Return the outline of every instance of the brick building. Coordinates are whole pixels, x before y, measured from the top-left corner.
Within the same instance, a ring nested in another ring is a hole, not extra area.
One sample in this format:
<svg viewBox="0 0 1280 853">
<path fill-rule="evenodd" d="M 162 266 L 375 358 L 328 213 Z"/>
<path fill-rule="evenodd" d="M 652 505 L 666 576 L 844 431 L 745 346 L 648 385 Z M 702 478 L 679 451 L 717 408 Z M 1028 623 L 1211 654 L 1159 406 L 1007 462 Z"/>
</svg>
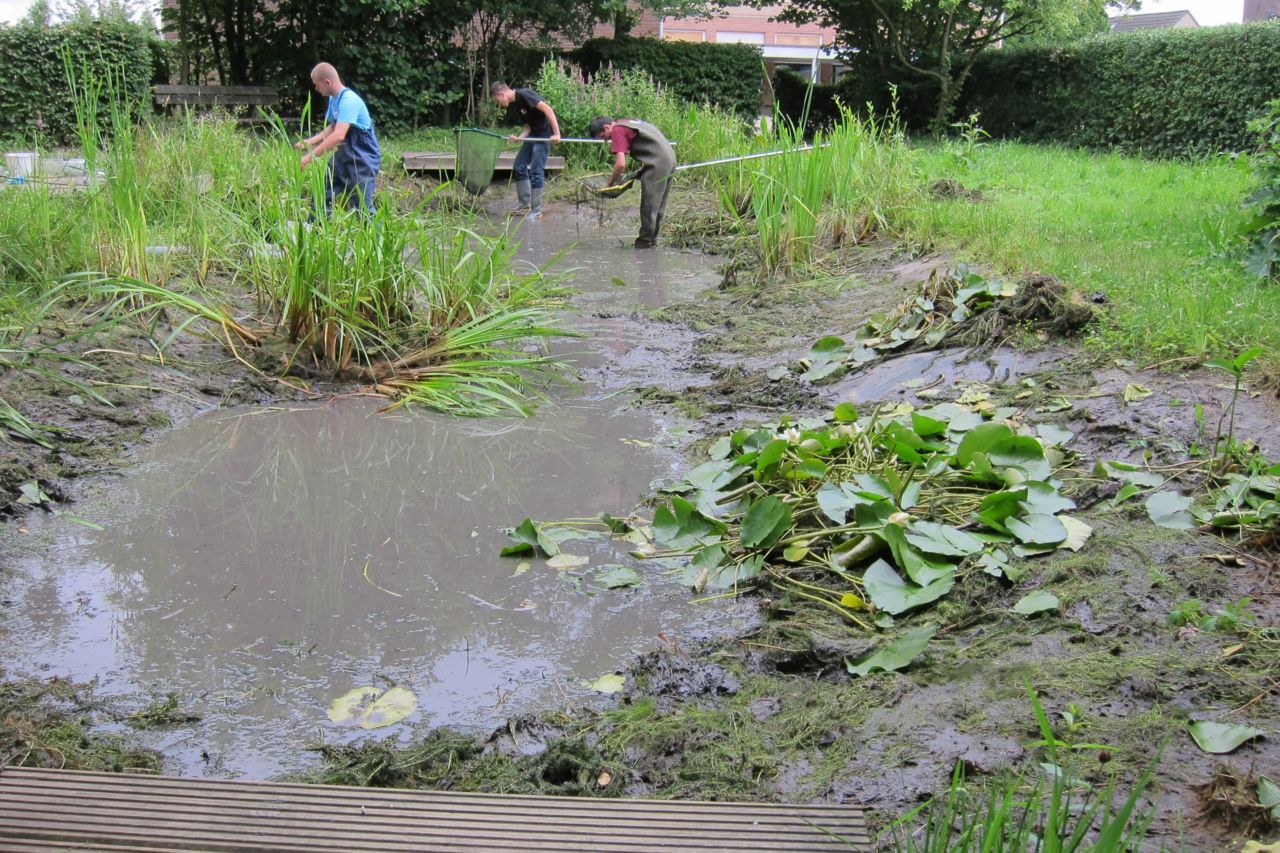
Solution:
<svg viewBox="0 0 1280 853">
<path fill-rule="evenodd" d="M 770 72 L 778 65 L 785 65 L 808 79 L 817 73 L 819 82 L 831 82 L 838 77 L 842 67 L 832 47 L 837 31 L 814 24 L 802 25 L 774 22 L 769 19 L 780 13 L 783 7 L 779 5 L 756 8 L 744 5 L 723 7 L 724 15 L 705 19 L 660 17 L 647 10 L 631 30 L 631 35 L 665 40 L 722 43 L 747 43 L 759 46 Z M 606 37 L 613 36 L 612 26 L 597 27 L 596 35 Z"/>
<path fill-rule="evenodd" d="M 1280 19 L 1280 0 L 1244 0 L 1243 22 L 1266 20 L 1275 20 Z"/>
</svg>

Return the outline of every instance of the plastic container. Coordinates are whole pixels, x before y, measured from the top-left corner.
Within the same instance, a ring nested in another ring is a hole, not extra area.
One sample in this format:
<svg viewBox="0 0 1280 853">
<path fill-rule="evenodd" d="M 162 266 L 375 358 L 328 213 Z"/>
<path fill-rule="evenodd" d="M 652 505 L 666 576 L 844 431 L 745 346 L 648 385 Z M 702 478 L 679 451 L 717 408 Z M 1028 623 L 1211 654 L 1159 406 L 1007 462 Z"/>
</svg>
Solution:
<svg viewBox="0 0 1280 853">
<path fill-rule="evenodd" d="M 34 152 L 9 152 L 4 155 L 6 169 L 10 177 L 23 178 L 34 177 L 38 160 L 38 154 Z"/>
</svg>

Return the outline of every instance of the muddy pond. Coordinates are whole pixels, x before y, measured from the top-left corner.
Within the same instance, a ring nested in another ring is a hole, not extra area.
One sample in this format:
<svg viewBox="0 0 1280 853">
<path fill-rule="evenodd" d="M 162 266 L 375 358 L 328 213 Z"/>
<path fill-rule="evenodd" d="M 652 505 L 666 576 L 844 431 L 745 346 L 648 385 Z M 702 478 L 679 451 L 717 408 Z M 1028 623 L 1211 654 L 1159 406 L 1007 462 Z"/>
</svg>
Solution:
<svg viewBox="0 0 1280 853">
<path fill-rule="evenodd" d="M 634 252 L 628 234 L 551 216 L 522 226 L 521 263 L 541 264 L 570 242 L 576 244 L 556 266 L 578 293 L 566 322 L 584 337 L 557 341 L 554 349 L 579 366 L 584 381 L 557 387 L 532 418 L 470 420 L 417 412 L 376 413 L 374 402 L 352 398 L 293 408 L 216 410 L 182 424 L 138 451 L 120 476 L 82 485 L 73 509 L 79 519 L 32 513 L 4 545 L 15 568 L 2 614 L 9 675 L 97 680 L 100 694 L 127 711 L 173 696 L 195 722 L 141 731 L 142 744 L 164 751 L 168 773 L 266 778 L 316 762 L 308 745 L 372 736 L 408 740 L 415 728 L 444 725 L 482 731 L 519 712 L 598 701 L 588 683 L 619 669 L 664 638 L 687 641 L 732 629 L 750 617 L 730 601 L 695 603 L 678 579 L 648 567 L 638 588 L 607 589 L 592 580 L 598 566 L 629 561 L 624 550 L 606 541 L 569 542 L 564 549 L 592 561 L 574 573 L 499 556 L 507 528 L 524 518 L 555 519 L 629 512 L 655 481 L 676 476 L 682 465 L 681 448 L 694 437 L 668 418 L 629 406 L 615 392 L 628 384 L 628 364 L 643 373 L 645 336 L 627 314 L 689 297 L 718 281 L 712 258 L 670 251 Z M 370 733 L 335 725 L 325 715 L 331 699 L 363 685 L 408 687 L 417 697 L 419 710 L 404 723 Z M 608 364 L 609 383 L 594 380 Z"/>
</svg>

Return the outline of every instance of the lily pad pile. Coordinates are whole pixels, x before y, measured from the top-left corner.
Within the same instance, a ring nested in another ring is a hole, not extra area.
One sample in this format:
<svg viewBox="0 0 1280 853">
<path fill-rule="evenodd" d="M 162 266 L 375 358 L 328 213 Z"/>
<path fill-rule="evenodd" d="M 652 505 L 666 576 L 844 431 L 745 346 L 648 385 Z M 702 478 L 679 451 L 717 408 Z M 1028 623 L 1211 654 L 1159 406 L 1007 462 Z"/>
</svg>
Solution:
<svg viewBox="0 0 1280 853">
<path fill-rule="evenodd" d="M 888 315 L 873 315 L 866 325 L 856 332 L 851 343 L 833 335 L 819 339 L 802 362 L 802 378 L 816 384 L 835 379 L 847 372 L 854 371 L 888 353 L 915 345 L 936 347 L 962 323 L 994 306 L 998 301 L 1011 299 L 1019 294 L 1019 286 L 1013 282 L 985 278 L 961 265 L 949 274 L 934 273 L 917 296 L 901 305 Z"/>
<path fill-rule="evenodd" d="M 1274 545 L 1280 528 L 1280 464 L 1257 458 L 1246 473 L 1231 472 L 1212 478 L 1209 489 L 1201 495 L 1185 495 L 1169 489 L 1160 489 L 1169 480 L 1159 474 L 1116 462 L 1098 463 L 1097 473 L 1125 482 L 1113 501 L 1118 503 L 1146 489 L 1159 489 L 1149 494 L 1145 505 L 1149 518 L 1159 526 L 1171 529 L 1192 529 L 1200 527 L 1221 532 L 1234 531 L 1243 539 L 1262 546 Z"/>
<path fill-rule="evenodd" d="M 972 407 L 946 403 L 918 409 L 906 404 L 861 415 L 851 403 L 842 403 L 828 419 L 785 421 L 772 428 L 739 430 L 714 442 L 710 457 L 667 490 L 673 496 L 654 513 L 653 531 L 658 546 L 638 556 L 688 556 L 686 575 L 695 589 L 736 589 L 747 583 L 769 582 L 797 596 L 817 601 L 865 628 L 872 627 L 862 614 L 869 611 L 877 625 L 891 625 L 892 617 L 926 605 L 949 593 L 962 574 L 977 570 L 1015 581 L 1024 573 L 1016 559 L 1081 547 L 1092 532 L 1088 526 L 1065 513 L 1076 506 L 1062 491 L 1054 470 L 1062 465 L 1067 451 L 1013 420 L 1014 410 L 991 410 L 989 418 Z"/>
</svg>

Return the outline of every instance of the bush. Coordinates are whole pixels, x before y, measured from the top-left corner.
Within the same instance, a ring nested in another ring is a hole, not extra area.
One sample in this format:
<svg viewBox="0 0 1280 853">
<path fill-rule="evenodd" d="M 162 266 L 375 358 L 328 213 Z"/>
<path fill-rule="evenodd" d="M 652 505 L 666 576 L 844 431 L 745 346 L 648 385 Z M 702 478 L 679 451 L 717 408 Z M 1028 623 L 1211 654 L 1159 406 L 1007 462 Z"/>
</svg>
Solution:
<svg viewBox="0 0 1280 853">
<path fill-rule="evenodd" d="M 813 84 L 810 98 L 810 81 L 787 67 L 778 67 L 772 82 L 776 111 L 793 125 L 798 125 L 805 113 L 807 96 L 809 100 L 806 132 L 829 128 L 841 118 L 839 104 L 845 99 L 839 84 Z"/>
<path fill-rule="evenodd" d="M 1280 23 L 1267 22 L 1189 30 L 1165 30 L 1098 35 L 1061 48 L 1031 47 L 988 51 L 979 58 L 957 107 L 957 115 L 980 113 L 983 128 L 996 137 L 1019 138 L 1028 142 L 1055 142 L 1095 149 L 1113 149 L 1158 156 L 1200 156 L 1248 149 L 1252 144 L 1247 122 L 1264 112 L 1268 101 L 1280 95 Z"/>
<path fill-rule="evenodd" d="M 609 66 L 618 69 L 641 69 L 681 98 L 694 103 L 709 103 L 732 111 L 744 117 L 755 117 L 760 110 L 763 67 L 760 51 L 753 45 L 657 41 L 644 38 L 628 38 L 617 41 L 610 39 L 593 39 L 565 56 L 591 75 Z"/>
<path fill-rule="evenodd" d="M 85 66 L 92 78 L 105 79 L 115 74 L 129 98 L 147 99 L 159 53 L 152 49 L 157 40 L 136 25 L 103 21 L 88 23 L 70 23 L 50 27 L 25 24 L 13 27 L 0 26 L 0 139 L 18 143 L 66 144 L 75 138 L 75 111 L 67 77 L 64 54 L 78 67 Z M 105 127 L 109 110 L 100 110 Z"/>
<path fill-rule="evenodd" d="M 1240 231 L 1250 247 L 1246 257 L 1246 267 L 1252 274 L 1263 278 L 1280 276 L 1280 98 L 1269 103 L 1266 114 L 1250 122 L 1250 131 L 1256 134 L 1258 144 L 1252 162 L 1260 185 L 1245 201 L 1250 215 Z"/>
<path fill-rule="evenodd" d="M 671 91 L 655 84 L 648 74 L 638 69 L 589 76 L 573 65 L 558 61 L 543 64 L 535 87 L 555 109 L 563 136 L 585 136 L 591 119 L 600 115 L 616 118 L 641 118 L 657 126 L 669 139 L 678 144 L 676 151 L 679 162 L 693 162 L 712 159 L 734 152 L 752 138 L 745 122 L 725 109 L 707 103 L 699 107 L 684 101 Z M 556 146 L 556 154 L 565 156 L 570 164 L 603 171 L 611 167 L 601 146 L 583 145 Z"/>
</svg>

